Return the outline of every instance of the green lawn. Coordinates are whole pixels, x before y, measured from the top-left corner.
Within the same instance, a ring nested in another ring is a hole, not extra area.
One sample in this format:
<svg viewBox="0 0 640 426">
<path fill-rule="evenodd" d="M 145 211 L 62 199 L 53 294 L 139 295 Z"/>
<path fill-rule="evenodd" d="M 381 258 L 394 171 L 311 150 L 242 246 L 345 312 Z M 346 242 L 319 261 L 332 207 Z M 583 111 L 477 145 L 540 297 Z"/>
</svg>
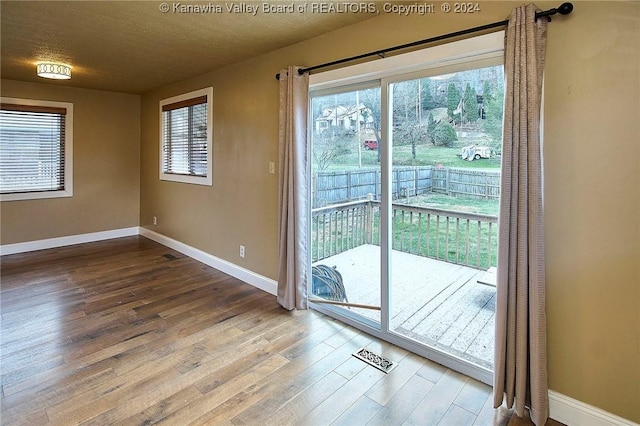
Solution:
<svg viewBox="0 0 640 426">
<path fill-rule="evenodd" d="M 421 195 L 409 198 L 411 206 L 413 205 L 464 212 L 498 216 L 499 210 L 499 204 L 498 200 L 454 197 L 441 194 L 431 193 L 432 194 Z"/>
<path fill-rule="evenodd" d="M 453 148 L 426 144 L 417 146 L 415 159 L 412 158 L 412 153 L 411 146 L 400 146 L 394 147 L 393 154 L 393 162 L 394 166 L 437 166 L 463 168 L 495 170 L 500 168 L 500 157 L 494 157 L 490 159 L 484 159 L 469 161 L 462 160 L 458 155 L 461 152 L 459 147 Z M 358 168 L 358 154 L 357 149 L 351 149 L 346 153 L 336 156 L 326 170 L 327 171 L 349 170 Z M 378 159 L 378 151 L 361 150 L 361 166 L 367 168 L 379 166 Z"/>
</svg>

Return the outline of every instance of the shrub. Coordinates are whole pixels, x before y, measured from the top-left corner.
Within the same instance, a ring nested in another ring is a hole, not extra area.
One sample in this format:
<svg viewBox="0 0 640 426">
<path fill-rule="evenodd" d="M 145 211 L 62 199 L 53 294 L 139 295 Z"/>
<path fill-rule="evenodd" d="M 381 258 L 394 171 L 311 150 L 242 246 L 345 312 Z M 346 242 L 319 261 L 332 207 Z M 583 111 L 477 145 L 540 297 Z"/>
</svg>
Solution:
<svg viewBox="0 0 640 426">
<path fill-rule="evenodd" d="M 454 128 L 448 123 L 442 122 L 438 124 L 433 133 L 433 140 L 436 145 L 442 145 L 448 147 L 454 142 L 458 140 L 456 132 Z"/>
</svg>

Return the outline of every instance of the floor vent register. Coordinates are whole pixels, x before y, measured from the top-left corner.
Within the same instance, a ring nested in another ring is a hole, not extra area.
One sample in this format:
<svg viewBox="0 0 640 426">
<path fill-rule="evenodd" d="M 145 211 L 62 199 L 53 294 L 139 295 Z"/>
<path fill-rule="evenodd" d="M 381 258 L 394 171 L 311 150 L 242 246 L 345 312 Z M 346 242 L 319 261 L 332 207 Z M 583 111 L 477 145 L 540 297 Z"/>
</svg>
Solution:
<svg viewBox="0 0 640 426">
<path fill-rule="evenodd" d="M 352 354 L 355 357 L 386 373 L 388 373 L 394 368 L 396 364 L 388 359 L 369 350 L 364 348 L 362 348 Z"/>
</svg>

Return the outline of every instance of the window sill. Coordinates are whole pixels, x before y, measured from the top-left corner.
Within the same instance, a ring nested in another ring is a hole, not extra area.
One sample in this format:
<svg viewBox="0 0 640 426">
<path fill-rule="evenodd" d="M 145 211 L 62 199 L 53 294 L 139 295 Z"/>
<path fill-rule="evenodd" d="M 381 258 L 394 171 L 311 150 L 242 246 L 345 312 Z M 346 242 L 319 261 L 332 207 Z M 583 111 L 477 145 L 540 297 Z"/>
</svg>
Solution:
<svg viewBox="0 0 640 426">
<path fill-rule="evenodd" d="M 52 191 L 32 192 L 14 193 L 0 194 L 0 202 L 12 201 L 31 200 L 46 199 L 57 198 L 72 197 L 74 193 L 70 190 L 63 190 L 59 191 Z"/>
</svg>

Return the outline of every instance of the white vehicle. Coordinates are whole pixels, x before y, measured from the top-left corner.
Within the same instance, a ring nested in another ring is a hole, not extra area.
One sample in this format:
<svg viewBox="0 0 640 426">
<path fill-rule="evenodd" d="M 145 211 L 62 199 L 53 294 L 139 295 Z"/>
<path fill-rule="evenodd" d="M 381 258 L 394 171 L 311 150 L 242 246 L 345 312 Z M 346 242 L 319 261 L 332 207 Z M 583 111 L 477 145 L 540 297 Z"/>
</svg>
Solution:
<svg viewBox="0 0 640 426">
<path fill-rule="evenodd" d="M 482 146 L 470 145 L 462 148 L 461 153 L 461 159 L 469 161 L 477 160 L 483 158 L 491 158 L 492 154 L 491 148 L 486 146 Z"/>
</svg>

